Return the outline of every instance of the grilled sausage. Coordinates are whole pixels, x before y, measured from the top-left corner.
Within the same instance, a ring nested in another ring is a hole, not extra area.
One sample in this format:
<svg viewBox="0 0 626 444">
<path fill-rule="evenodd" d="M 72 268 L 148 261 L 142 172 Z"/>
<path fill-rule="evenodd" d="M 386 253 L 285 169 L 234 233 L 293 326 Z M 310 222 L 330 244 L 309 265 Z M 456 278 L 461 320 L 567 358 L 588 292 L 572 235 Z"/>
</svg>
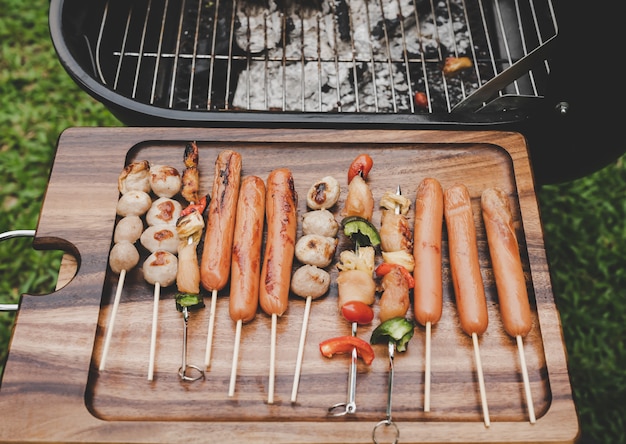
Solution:
<svg viewBox="0 0 626 444">
<path fill-rule="evenodd" d="M 204 288 L 210 291 L 220 290 L 226 285 L 230 274 L 233 236 L 237 203 L 241 178 L 242 159 L 239 153 L 225 149 L 218 156 L 215 163 L 215 169 L 211 200 L 209 204 L 204 244 L 201 261 L 201 281 Z"/>
<path fill-rule="evenodd" d="M 238 200 L 232 254 L 230 295 L 229 300 L 229 311 L 231 319 L 235 322 L 239 320 L 250 322 L 256 315 L 259 297 L 259 283 L 261 264 L 261 253 L 265 212 L 265 198 L 266 191 L 264 182 L 256 176 L 246 176 L 242 181 Z"/>
<path fill-rule="evenodd" d="M 475 334 L 480 335 L 488 328 L 488 315 L 484 288 L 480 271 L 477 242 L 470 196 L 467 188 L 463 185 L 455 185 L 444 192 L 444 212 L 447 228 L 451 271 L 458 311 L 462 329 L 469 335 Z"/>
<path fill-rule="evenodd" d="M 291 274 L 294 256 L 297 225 L 297 203 L 298 199 L 291 171 L 285 167 L 271 171 L 267 180 L 266 204 L 267 238 L 260 282 L 260 304 L 265 313 L 281 315 L 287 310 Z"/>
<path fill-rule="evenodd" d="M 425 178 L 418 186 L 416 193 L 414 235 L 413 241 L 414 269 L 413 273 L 415 282 L 414 293 L 414 317 L 420 324 L 425 325 L 429 322 L 433 324 L 439 321 L 442 314 L 442 254 L 441 250 L 443 219 L 443 193 L 441 185 L 435 178 Z"/>
<path fill-rule="evenodd" d="M 501 189 L 491 188 L 483 191 L 481 198 L 482 213 L 486 231 L 499 302 L 503 325 L 507 333 L 513 337 L 527 335 L 532 327 L 531 315 L 526 284 L 510 206 L 507 196 Z"/>
</svg>

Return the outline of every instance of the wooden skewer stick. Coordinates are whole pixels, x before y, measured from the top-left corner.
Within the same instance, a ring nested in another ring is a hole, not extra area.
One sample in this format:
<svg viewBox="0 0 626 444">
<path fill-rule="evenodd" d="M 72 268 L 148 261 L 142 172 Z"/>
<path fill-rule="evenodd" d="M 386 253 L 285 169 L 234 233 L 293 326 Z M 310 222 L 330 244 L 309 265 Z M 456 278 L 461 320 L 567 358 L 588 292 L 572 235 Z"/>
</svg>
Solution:
<svg viewBox="0 0 626 444">
<path fill-rule="evenodd" d="M 301 331 L 295 371 L 291 397 L 291 402 L 294 403 L 296 402 L 298 388 L 299 384 L 305 344 L 308 327 L 308 322 L 310 313 L 312 298 L 310 295 L 306 299 L 305 309 L 303 317 L 303 321 Z"/>
<path fill-rule="evenodd" d="M 212 345 L 214 328 L 215 320 L 215 316 L 217 301 L 217 290 L 212 290 L 211 297 L 211 306 L 209 322 L 208 329 L 206 349 L 205 358 L 205 367 L 207 370 L 210 366 L 211 360 Z"/>
<path fill-rule="evenodd" d="M 425 327 L 426 331 L 425 348 L 425 382 L 424 405 L 424 412 L 430 412 L 430 396 L 431 374 L 431 329 L 432 325 L 430 321 L 428 321 Z"/>
<path fill-rule="evenodd" d="M 116 315 L 118 310 L 119 305 L 122 291 L 125 280 L 126 274 L 126 270 L 124 269 L 120 271 L 118 282 L 118 285 L 116 291 L 108 328 L 103 348 L 99 369 L 99 371 L 103 371 L 105 367 L 113 331 L 116 319 Z"/>
<path fill-rule="evenodd" d="M 534 408 L 530 386 L 525 356 L 522 336 L 517 334 L 516 338 L 520 360 L 521 367 L 524 386 L 529 416 L 530 423 L 534 424 L 536 420 Z"/>
<path fill-rule="evenodd" d="M 236 324 L 236 328 L 235 341 L 233 351 L 233 356 L 232 361 L 230 381 L 228 395 L 230 397 L 234 396 L 236 380 L 238 359 L 240 346 L 242 326 L 243 322 L 240 318 Z"/>
<path fill-rule="evenodd" d="M 481 400 L 485 427 L 490 427 L 490 420 L 487 402 L 486 397 L 486 393 L 483 373 L 482 366 L 479 349 L 478 340 L 478 336 L 476 333 L 472 333 L 472 338 L 474 349 L 475 360 L 479 386 Z"/>
<path fill-rule="evenodd" d="M 156 349 L 157 326 L 158 320 L 158 314 L 160 295 L 160 284 L 156 281 L 154 289 L 154 301 L 153 308 L 152 327 L 151 338 L 150 351 L 149 364 L 148 377 L 148 381 L 153 381 Z"/>
<path fill-rule="evenodd" d="M 276 346 L 277 326 L 277 314 L 273 313 L 272 315 L 271 330 L 270 360 L 269 382 L 268 387 L 268 404 L 273 404 L 274 400 L 275 367 Z"/>
</svg>

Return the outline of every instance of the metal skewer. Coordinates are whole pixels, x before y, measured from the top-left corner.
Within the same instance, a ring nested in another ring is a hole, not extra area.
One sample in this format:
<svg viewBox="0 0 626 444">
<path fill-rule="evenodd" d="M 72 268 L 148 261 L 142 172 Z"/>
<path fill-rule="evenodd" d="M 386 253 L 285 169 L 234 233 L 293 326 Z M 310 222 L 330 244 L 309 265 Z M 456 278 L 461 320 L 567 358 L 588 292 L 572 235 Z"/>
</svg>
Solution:
<svg viewBox="0 0 626 444">
<path fill-rule="evenodd" d="M 384 424 L 385 428 L 392 427 L 393 439 L 394 444 L 398 442 L 399 438 L 399 430 L 396 424 L 393 422 L 391 413 L 392 409 L 392 397 L 394 374 L 395 343 L 393 341 L 389 341 L 388 345 L 389 359 L 388 388 L 388 392 L 386 412 L 386 418 L 378 422 L 373 429 L 372 436 L 373 442 L 377 444 L 381 442 L 377 437 L 377 435 L 381 435 L 381 428 Z"/>
<path fill-rule="evenodd" d="M 357 370 L 358 356 L 356 347 L 352 349 L 348 383 L 347 402 L 339 403 L 329 407 L 328 412 L 334 416 L 343 416 L 347 414 L 354 414 L 356 411 L 356 384 Z M 357 330 L 357 322 L 352 322 L 352 336 L 356 336 Z"/>
<path fill-rule="evenodd" d="M 205 375 L 204 370 L 197 366 L 187 363 L 188 322 L 189 316 L 189 310 L 187 306 L 182 307 L 183 321 L 183 335 L 182 358 L 182 363 L 180 368 L 178 372 L 180 379 L 184 381 L 195 381 L 200 379 L 204 379 Z M 199 373 L 195 376 L 187 376 L 187 370 L 189 369 L 194 370 Z"/>
</svg>

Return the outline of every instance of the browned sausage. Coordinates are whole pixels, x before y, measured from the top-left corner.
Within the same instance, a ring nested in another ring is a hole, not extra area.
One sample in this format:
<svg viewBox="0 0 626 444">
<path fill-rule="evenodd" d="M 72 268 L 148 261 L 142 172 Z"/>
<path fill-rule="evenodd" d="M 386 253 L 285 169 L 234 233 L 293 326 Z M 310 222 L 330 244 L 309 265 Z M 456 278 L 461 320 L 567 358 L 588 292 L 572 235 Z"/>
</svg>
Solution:
<svg viewBox="0 0 626 444">
<path fill-rule="evenodd" d="M 481 205 L 498 296 L 503 325 L 507 333 L 512 336 L 527 336 L 532 326 L 531 315 L 526 284 L 509 201 L 506 194 L 499 188 L 490 188 L 482 192 Z"/>
<path fill-rule="evenodd" d="M 254 176 L 247 176 L 242 179 L 237 208 L 233 244 L 229 306 L 230 317 L 235 322 L 240 320 L 245 323 L 251 321 L 256 315 L 259 297 L 259 282 L 261 266 L 261 252 L 265 214 L 265 185 L 261 178 Z"/>
<path fill-rule="evenodd" d="M 259 301 L 262 309 L 268 314 L 282 315 L 287 309 L 291 275 L 294 255 L 297 226 L 297 196 L 291 171 L 286 168 L 281 168 L 272 171 L 268 176 L 266 194 L 266 210 L 267 232 L 265 251 L 261 273 Z"/>
<path fill-rule="evenodd" d="M 451 271 L 457 306 L 462 329 L 469 335 L 475 334 L 480 335 L 488 328 L 488 315 L 485 294 L 480 270 L 476 234 L 469 192 L 464 185 L 455 185 L 444 192 L 444 211 L 447 229 Z"/>
<path fill-rule="evenodd" d="M 215 169 L 211 200 L 209 205 L 206 229 L 200 269 L 202 286 L 208 290 L 220 290 L 227 284 L 230 273 L 233 236 L 237 203 L 241 177 L 242 160 L 239 153 L 225 149 L 218 156 L 215 163 Z"/>
<path fill-rule="evenodd" d="M 420 324 L 425 325 L 429 322 L 433 325 L 439 321 L 442 313 L 442 254 L 441 250 L 443 221 L 443 193 L 441 185 L 436 179 L 426 178 L 418 185 L 415 204 L 415 220 L 413 244 L 413 252 L 415 263 L 413 274 L 415 282 L 414 293 L 414 317 Z"/>
</svg>

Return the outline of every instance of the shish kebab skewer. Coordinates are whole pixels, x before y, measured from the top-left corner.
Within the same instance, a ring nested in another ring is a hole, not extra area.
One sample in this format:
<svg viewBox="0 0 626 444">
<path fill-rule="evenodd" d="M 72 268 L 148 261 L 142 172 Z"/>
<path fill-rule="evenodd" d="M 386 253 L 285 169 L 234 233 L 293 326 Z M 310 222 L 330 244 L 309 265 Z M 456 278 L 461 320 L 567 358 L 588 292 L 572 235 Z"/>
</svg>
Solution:
<svg viewBox="0 0 626 444">
<path fill-rule="evenodd" d="M 215 162 L 215 166 L 211 198 L 208 208 L 204 245 L 201 259 L 200 270 L 201 283 L 204 288 L 211 292 L 211 308 L 208 329 L 204 367 L 210 367 L 212 346 L 218 291 L 224 288 L 230 276 L 233 236 L 237 203 L 241 179 L 242 159 L 239 153 L 229 150 L 225 150 L 219 153 Z"/>
<path fill-rule="evenodd" d="M 204 369 L 187 363 L 187 339 L 189 312 L 205 307 L 200 291 L 200 274 L 197 250 L 205 224 L 203 217 L 203 213 L 206 206 L 206 196 L 199 198 L 199 172 L 198 168 L 199 152 L 196 142 L 190 142 L 185 146 L 184 155 L 184 161 L 185 169 L 182 175 L 182 183 L 181 196 L 190 203 L 182 212 L 176 223 L 176 230 L 180 240 L 177 247 L 178 257 L 178 266 L 176 280 L 178 292 L 176 296 L 176 308 L 183 314 L 183 331 L 182 362 L 178 373 L 181 380 L 186 381 L 193 381 L 204 378 Z M 191 376 L 186 372 L 190 369 L 197 371 L 197 376 Z"/>
<path fill-rule="evenodd" d="M 401 190 L 398 186 L 396 193 L 387 192 L 380 201 L 383 208 L 382 223 L 380 232 L 383 261 L 376 269 L 376 274 L 383 277 L 381 287 L 383 291 L 380 301 L 379 315 L 381 323 L 373 332 L 370 340 L 372 344 L 387 342 L 389 361 L 386 417 L 375 425 L 372 434 L 373 441 L 378 443 L 378 436 L 382 426 L 388 427 L 392 426 L 396 442 L 399 436 L 399 429 L 392 419 L 392 399 L 394 375 L 394 362 L 396 350 L 401 352 L 406 350 L 407 344 L 414 334 L 414 323 L 405 317 L 410 305 L 409 290 L 414 287 L 414 281 L 411 274 L 414 266 L 414 260 L 411 253 L 412 247 L 412 236 L 406 216 L 410 207 L 410 201 L 401 195 Z"/>
<path fill-rule="evenodd" d="M 229 313 L 232 320 L 236 322 L 236 331 L 228 396 L 234 396 L 242 325 L 251 321 L 255 318 L 258 307 L 259 295 L 262 241 L 265 218 L 265 209 L 266 189 L 263 180 L 255 176 L 246 176 L 242 179 L 237 206 L 232 254 L 230 294 L 229 299 Z"/>
<path fill-rule="evenodd" d="M 272 404 L 274 400 L 275 364 L 277 317 L 282 315 L 287 309 L 297 230 L 297 208 L 298 198 L 291 171 L 286 168 L 280 168 L 270 172 L 267 179 L 266 194 L 267 239 L 261 272 L 259 300 L 261 307 L 266 314 L 271 315 L 271 329 L 270 366 L 268 392 L 268 404 Z"/>
<path fill-rule="evenodd" d="M 478 342 L 478 336 L 484 333 L 488 326 L 488 315 L 485 292 L 481 274 L 478 253 L 477 241 L 470 195 L 466 187 L 460 183 L 445 190 L 444 195 L 444 213 L 447 229 L 451 272 L 458 313 L 462 330 L 472 338 L 484 421 L 486 427 L 490 427 L 490 421 L 483 374 Z"/>
<path fill-rule="evenodd" d="M 375 315 L 371 306 L 375 300 L 376 285 L 373 277 L 375 252 L 373 248 L 381 243 L 378 231 L 371 223 L 374 207 L 373 193 L 366 181 L 374 162 L 368 154 L 360 154 L 353 161 L 348 170 L 348 194 L 341 214 L 344 218 L 341 224 L 344 232 L 355 244 L 355 251 L 346 250 L 342 251 L 337 266 L 339 272 L 337 280 L 338 288 L 338 306 L 343 316 L 351 325 L 351 335 L 332 338 L 320 343 L 320 350 L 323 355 L 329 358 L 338 353 L 349 353 L 351 357 L 348 378 L 347 400 L 328 407 L 328 413 L 334 416 L 340 416 L 357 413 L 356 394 L 357 366 L 359 356 L 369 366 L 375 357 L 372 346 L 357 336 L 358 324 L 369 324 Z"/>
<path fill-rule="evenodd" d="M 532 327 L 531 315 L 527 289 L 509 200 L 503 190 L 496 188 L 490 188 L 483 191 L 481 198 L 481 205 L 498 296 L 503 325 L 507 333 L 512 337 L 516 339 L 520 361 L 530 423 L 536 422 L 523 345 L 523 339 L 530 331 Z"/>
<path fill-rule="evenodd" d="M 294 375 L 291 398 L 292 403 L 296 402 L 304 351 L 312 300 L 319 298 L 326 294 L 330 286 L 330 274 L 324 269 L 332 262 L 338 242 L 336 236 L 339 226 L 329 209 L 337 203 L 341 191 L 338 181 L 331 176 L 327 176 L 311 185 L 306 197 L 307 207 L 311 210 L 302 216 L 302 235 L 295 245 L 295 256 L 303 265 L 294 272 L 291 281 L 291 289 L 293 293 L 306 299 L 305 306 Z"/>
<path fill-rule="evenodd" d="M 118 189 L 123 196 L 129 194 L 117 203 L 116 213 L 123 218 L 117 222 L 114 233 L 114 244 L 109 256 L 109 264 L 112 271 L 119 275 L 114 301 L 108 325 L 99 366 L 100 372 L 105 369 L 107 359 L 126 274 L 139 263 L 140 256 L 135 244 L 143 232 L 143 223 L 140 217 L 147 212 L 151 204 L 151 197 L 147 194 L 150 190 L 150 184 L 149 165 L 148 161 L 137 161 L 125 166 L 118 179 Z"/>
</svg>

